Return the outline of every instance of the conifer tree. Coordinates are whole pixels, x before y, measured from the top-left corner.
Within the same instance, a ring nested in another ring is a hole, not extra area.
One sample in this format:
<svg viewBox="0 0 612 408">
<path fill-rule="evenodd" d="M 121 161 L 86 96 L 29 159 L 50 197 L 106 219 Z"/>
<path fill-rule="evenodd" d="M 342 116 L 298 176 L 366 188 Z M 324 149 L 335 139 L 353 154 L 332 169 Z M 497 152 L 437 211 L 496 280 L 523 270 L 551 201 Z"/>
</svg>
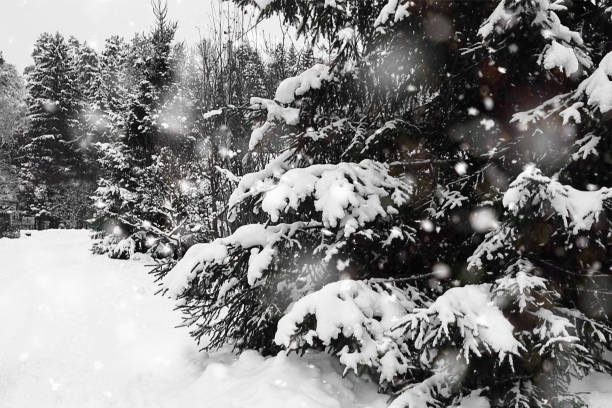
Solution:
<svg viewBox="0 0 612 408">
<path fill-rule="evenodd" d="M 185 200 L 193 194 L 191 189 L 185 190 L 184 185 L 193 181 L 194 174 L 186 172 L 197 167 L 194 145 L 195 140 L 188 122 L 192 104 L 189 94 L 181 86 L 185 54 L 183 46 L 174 43 L 176 24 L 167 20 L 167 6 L 160 1 L 152 4 L 156 23 L 150 34 L 135 38 L 126 56 L 120 39 L 115 38 L 109 39 L 102 63 L 102 80 L 110 81 L 98 93 L 98 103 L 109 124 L 106 129 L 107 141 L 98 145 L 100 161 L 103 170 L 94 199 L 97 208 L 96 223 L 99 227 L 105 226 L 112 231 L 114 226 L 120 226 L 123 239 L 141 231 L 165 241 L 170 240 L 175 247 L 181 247 L 176 236 L 179 227 L 187 228 L 193 219 L 184 214 Z M 95 250 L 103 252 L 109 250 L 103 246 Z M 129 100 L 123 94 L 127 90 Z M 135 67 L 130 68 L 131 59 Z"/>
<path fill-rule="evenodd" d="M 475 8 L 471 2 L 325 1 L 255 1 L 263 19 L 277 12 L 300 33 L 331 45 L 327 59 L 279 83 L 273 99 L 251 98 L 252 109 L 262 111 L 250 137 L 249 148 L 255 152 L 279 137 L 286 143 L 284 152 L 262 170 L 242 176 L 227 204 L 233 234 L 193 246 L 165 277 L 166 293 L 178 299 L 195 337 L 211 349 L 228 343 L 239 349 L 255 348 L 267 353 L 323 348 L 335 354 L 348 369 L 373 375 L 384 390 L 395 394 L 391 407 L 460 406 L 470 400 L 496 407 L 553 407 L 585 405 L 581 397 L 568 391 L 569 382 L 594 370 L 611 372 L 602 354 L 610 348 L 608 241 L 609 188 L 597 188 L 608 176 L 604 135 L 608 128 L 610 60 L 606 40 L 593 32 L 580 34 L 575 27 L 607 27 L 611 22 L 584 23 L 584 16 L 602 11 L 599 4 L 582 2 L 573 8 L 544 0 L 503 0 L 489 7 Z M 251 5 L 251 0 L 237 0 L 238 5 Z"/>
<path fill-rule="evenodd" d="M 59 33 L 53 34 L 44 33 L 36 43 L 33 54 L 34 64 L 29 70 L 27 80 L 28 129 L 26 135 L 27 142 L 21 149 L 21 172 L 25 185 L 23 200 L 32 214 L 49 216 L 56 222 L 69 222 L 75 226 L 86 218 L 87 209 L 86 200 L 88 188 L 79 175 L 81 160 L 79 145 L 85 137 L 79 125 L 80 106 L 78 85 L 73 65 L 74 57 L 66 40 Z"/>
</svg>

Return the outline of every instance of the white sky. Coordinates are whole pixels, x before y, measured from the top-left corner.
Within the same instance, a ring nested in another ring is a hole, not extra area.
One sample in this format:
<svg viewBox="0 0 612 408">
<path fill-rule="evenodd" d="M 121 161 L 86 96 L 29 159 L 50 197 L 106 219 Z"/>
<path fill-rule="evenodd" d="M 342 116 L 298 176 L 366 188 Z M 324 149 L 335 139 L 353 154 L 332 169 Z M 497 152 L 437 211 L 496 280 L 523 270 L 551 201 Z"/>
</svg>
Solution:
<svg viewBox="0 0 612 408">
<path fill-rule="evenodd" d="M 0 0 L 0 48 L 6 61 L 16 66 L 20 71 L 31 62 L 31 54 L 34 42 L 42 32 L 54 32 L 58 31 L 67 37 L 71 35 L 94 46 L 103 46 L 105 38 L 117 33 L 129 40 L 134 33 L 148 31 L 153 21 L 150 0 Z M 204 37 L 210 26 L 210 18 L 212 11 L 218 7 L 220 0 L 168 0 L 169 17 L 179 23 L 177 40 L 193 44 L 200 36 L 198 27 Z M 268 34 L 279 34 L 278 20 L 265 22 L 263 26 Z"/>
</svg>

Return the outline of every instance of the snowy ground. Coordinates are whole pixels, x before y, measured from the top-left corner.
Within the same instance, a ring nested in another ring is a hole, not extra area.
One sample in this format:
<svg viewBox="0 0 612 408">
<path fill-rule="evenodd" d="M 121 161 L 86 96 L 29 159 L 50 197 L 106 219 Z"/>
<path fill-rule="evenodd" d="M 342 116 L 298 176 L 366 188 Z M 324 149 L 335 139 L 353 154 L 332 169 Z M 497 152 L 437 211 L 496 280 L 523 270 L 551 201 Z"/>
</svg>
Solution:
<svg viewBox="0 0 612 408">
<path fill-rule="evenodd" d="M 114 260 L 88 254 L 89 239 L 87 231 L 44 231 L 16 240 L 0 239 L 0 408 L 87 408 L 91 407 L 128 408 L 175 408 L 187 406 L 209 408 L 381 408 L 386 406 L 386 397 L 377 394 L 375 385 L 357 380 L 350 375 L 342 380 L 339 369 L 326 355 L 312 354 L 303 359 L 281 356 L 265 359 L 253 352 L 244 353 L 238 360 L 231 353 L 216 353 L 209 356 L 199 353 L 186 331 L 173 327 L 180 321 L 170 302 L 153 294 L 156 288 L 148 274 L 143 262 Z M 574 385 L 574 391 L 595 391 L 589 398 L 592 408 L 608 408 L 612 402 L 612 381 L 607 376 L 593 375 L 587 380 Z"/>
<path fill-rule="evenodd" d="M 156 407 L 257 408 L 294 407 L 314 408 L 385 407 L 386 397 L 376 394 L 376 386 L 348 377 L 343 380 L 327 355 L 313 354 L 304 360 L 282 356 L 266 359 L 253 352 L 244 353 L 238 360 L 229 353 L 217 353 L 210 356 L 200 353 L 185 330 L 173 328 L 180 321 L 170 302 L 153 294 L 156 288 L 148 274 L 143 262 L 111 260 L 103 256 L 89 255 L 89 240 L 87 231 L 44 231 L 16 240 L 0 239 L 0 408 L 77 408 L 100 407 L 152 408 Z"/>
</svg>

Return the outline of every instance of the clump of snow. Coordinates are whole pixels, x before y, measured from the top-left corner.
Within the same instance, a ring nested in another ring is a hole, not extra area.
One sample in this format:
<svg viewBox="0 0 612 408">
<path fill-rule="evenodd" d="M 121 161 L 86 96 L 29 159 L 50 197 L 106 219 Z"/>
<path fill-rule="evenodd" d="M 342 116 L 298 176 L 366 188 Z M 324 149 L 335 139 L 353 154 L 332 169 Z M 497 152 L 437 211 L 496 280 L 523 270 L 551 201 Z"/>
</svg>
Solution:
<svg viewBox="0 0 612 408">
<path fill-rule="evenodd" d="M 217 110 L 213 110 L 203 113 L 202 115 L 203 119 L 209 119 L 216 116 L 223 114 L 223 110 L 221 109 L 215 109 Z"/>
<path fill-rule="evenodd" d="M 347 345 L 338 353 L 340 362 L 356 372 L 361 365 L 373 367 L 381 374 L 381 381 L 390 381 L 397 375 L 407 372 L 409 362 L 400 350 L 400 346 L 387 336 L 387 332 L 393 328 L 407 312 L 411 311 L 415 305 L 403 292 L 390 285 L 377 285 L 362 281 L 342 280 L 327 285 L 318 291 L 307 295 L 296 302 L 278 323 L 275 342 L 288 348 L 295 348 L 308 344 L 312 345 L 315 338 L 321 340 L 327 347 L 342 334 L 346 338 L 352 338 L 360 345 L 353 351 Z M 316 326 L 313 330 L 303 331 L 300 327 L 308 315 L 316 317 Z"/>
<path fill-rule="evenodd" d="M 588 104 L 599 109 L 601 113 L 605 113 L 612 109 L 612 52 L 609 52 L 601 61 L 598 67 L 590 76 L 580 83 L 576 91 L 576 96 L 586 95 Z"/>
<path fill-rule="evenodd" d="M 572 228 L 572 233 L 577 234 L 581 231 L 590 230 L 592 226 L 598 219 L 602 211 L 604 200 L 612 198 L 612 189 L 605 188 L 595 191 L 584 191 L 578 190 L 542 175 L 540 170 L 532 166 L 528 166 L 510 185 L 503 198 L 503 205 L 515 214 L 529 204 L 547 202 L 562 219 L 566 228 Z"/>
<path fill-rule="evenodd" d="M 581 122 L 581 117 L 580 113 L 578 109 L 582 108 L 585 105 L 581 102 L 576 102 L 569 107 L 565 109 L 559 113 L 563 120 L 563 125 L 568 124 L 571 118 L 575 123 L 580 124 Z"/>
<path fill-rule="evenodd" d="M 347 43 L 351 41 L 355 38 L 356 34 L 355 30 L 351 27 L 347 27 L 340 30 L 337 35 L 338 39 L 343 43 Z"/>
<path fill-rule="evenodd" d="M 224 264 L 232 248 L 239 247 L 245 249 L 252 249 L 248 264 L 247 279 L 249 284 L 254 285 L 273 260 L 276 253 L 275 247 L 280 240 L 289 239 L 299 230 L 316 224 L 311 223 L 298 222 L 291 224 L 280 224 L 272 226 L 266 226 L 262 224 L 248 224 L 240 227 L 230 236 L 216 239 L 209 243 L 202 243 L 193 245 L 184 256 L 164 278 L 165 286 L 168 290 L 168 296 L 178 297 L 195 277 L 207 267 L 216 264 Z"/>
<path fill-rule="evenodd" d="M 407 8 L 414 6 L 414 1 L 406 1 L 402 2 L 399 0 L 388 0 L 381 10 L 377 18 L 374 23 L 374 27 L 378 27 L 387 23 L 390 19 L 390 17 L 393 17 L 393 22 L 396 23 L 411 15 Z"/>
<path fill-rule="evenodd" d="M 267 118 L 263 125 L 253 130 L 249 144 L 249 149 L 252 150 L 256 147 L 263 138 L 274 122 L 282 122 L 295 127 L 299 122 L 300 109 L 288 107 L 283 107 L 274 101 L 268 99 L 256 97 L 252 97 L 250 101 L 251 105 L 251 109 L 258 110 L 265 109 L 267 112 Z"/>
<path fill-rule="evenodd" d="M 279 322 L 275 339 L 276 343 L 291 349 L 313 344 L 316 338 L 328 347 L 341 336 L 357 343 L 357 347 L 344 346 L 338 353 L 341 362 L 349 369 L 356 370 L 363 365 L 373 367 L 379 372 L 382 383 L 406 372 L 410 365 L 404 351 L 407 344 L 423 353 L 421 359 L 426 362 L 431 358 L 427 350 L 441 346 L 445 340 L 457 341 L 449 338 L 451 326 L 456 328 L 461 337 L 459 345 L 464 358 L 469 361 L 470 353 L 480 357 L 483 351 L 496 353 L 502 361 L 510 355 L 517 355 L 522 346 L 513 334 L 514 328 L 494 302 L 490 284 L 467 286 L 449 289 L 432 303 L 417 296 L 415 290 L 400 291 L 389 285 L 377 285 L 376 280 L 371 282 L 344 280 L 327 285 L 317 292 L 312 293 L 297 301 Z M 316 323 L 313 329 L 302 326 L 308 316 L 314 316 Z"/>
<path fill-rule="evenodd" d="M 470 353 L 480 356 L 483 349 L 497 353 L 502 362 L 506 356 L 518 355 L 521 345 L 515 338 L 513 334 L 514 328 L 501 311 L 492 301 L 491 286 L 487 284 L 471 285 L 449 289 L 427 308 L 415 310 L 403 318 L 399 325 L 404 336 L 411 340 L 416 348 L 421 349 L 429 342 L 434 348 L 445 338 L 449 337 L 449 327 L 453 326 L 458 328 L 463 338 L 461 346 L 461 351 L 467 361 Z"/>
<path fill-rule="evenodd" d="M 509 274 L 501 278 L 496 281 L 496 287 L 495 291 L 504 296 L 510 295 L 513 302 L 515 302 L 519 309 L 519 312 L 523 312 L 527 305 L 535 303 L 536 300 L 532 292 L 542 289 L 547 290 L 547 280 L 530 274 L 534 267 L 529 261 L 522 259 L 509 266 L 508 271 L 516 270 L 516 274 Z"/>
<path fill-rule="evenodd" d="M 275 357 L 265 358 L 254 351 L 245 351 L 236 359 L 213 357 L 199 378 L 189 385 L 182 395 L 177 396 L 174 407 L 196 405 L 198 400 L 207 408 L 247 407 L 252 408 L 286 408 L 290 407 L 313 408 L 385 408 L 387 404 L 383 395 L 377 394 L 376 384 L 363 381 L 350 374 L 343 378 L 339 372 L 340 368 L 327 353 L 308 352 L 302 357 L 281 353 Z"/>
<path fill-rule="evenodd" d="M 579 67 L 579 63 L 573 49 L 565 46 L 554 40 L 546 50 L 543 55 L 543 66 L 547 69 L 551 69 L 558 67 L 563 72 L 570 75 L 578 71 Z"/>
<path fill-rule="evenodd" d="M 369 160 L 364 160 L 359 163 L 347 163 L 314 165 L 304 168 L 287 169 L 275 160 L 262 171 L 243 178 L 231 196 L 228 204 L 231 209 L 248 197 L 261 196 L 261 209 L 267 213 L 273 222 L 278 221 L 281 213 L 291 209 L 297 210 L 301 203 L 309 198 L 313 197 L 315 210 L 321 214 L 322 223 L 326 227 L 339 227 L 344 229 L 345 236 L 352 234 L 360 227 L 379 216 L 383 217 L 397 210 L 392 206 L 383 207 L 382 200 L 387 197 L 398 207 L 406 203 L 412 191 L 412 186 L 404 181 L 389 175 L 388 165 Z M 273 176 L 276 171 L 284 173 Z"/>
<path fill-rule="evenodd" d="M 511 27 L 515 24 L 514 17 L 514 13 L 505 7 L 505 1 L 501 0 L 498 4 L 492 13 L 482 25 L 479 30 L 478 33 L 481 37 L 485 39 L 491 35 L 496 28 L 502 32 Z"/>
<path fill-rule="evenodd" d="M 564 94 L 558 95 L 546 101 L 537 107 L 525 112 L 521 112 L 514 114 L 511 122 L 518 122 L 524 124 L 548 117 L 557 111 L 563 120 L 563 125 L 568 124 L 571 120 L 575 123 L 580 124 L 582 120 L 580 111 L 587 108 L 596 109 L 601 113 L 606 113 L 612 109 L 612 51 L 604 57 L 595 71 L 580 83 L 575 91 Z M 586 104 L 581 100 L 586 97 Z M 573 102 L 568 108 L 567 104 Z M 575 161 L 579 155 L 574 157 Z"/>
<path fill-rule="evenodd" d="M 410 384 L 403 389 L 399 395 L 389 406 L 389 408 L 427 408 L 438 405 L 436 397 L 438 395 L 447 397 L 450 395 L 449 388 L 449 384 L 453 384 L 454 376 L 449 373 L 445 370 L 440 370 L 422 382 L 414 384 Z"/>
<path fill-rule="evenodd" d="M 275 100 L 282 103 L 289 104 L 294 102 L 296 98 L 304 95 L 312 89 L 320 89 L 322 85 L 323 81 L 329 81 L 333 80 L 333 75 L 327 65 L 321 64 L 316 64 L 315 66 L 294 77 L 287 78 L 281 82 L 276 91 L 275 96 Z"/>
<path fill-rule="evenodd" d="M 168 288 L 170 296 L 178 296 L 193 279 L 198 272 L 202 271 L 205 265 L 216 264 L 223 263 L 228 255 L 227 250 L 227 245 L 214 241 L 210 243 L 201 243 L 193 245 L 185 254 L 183 257 L 165 277 L 164 284 Z"/>
</svg>

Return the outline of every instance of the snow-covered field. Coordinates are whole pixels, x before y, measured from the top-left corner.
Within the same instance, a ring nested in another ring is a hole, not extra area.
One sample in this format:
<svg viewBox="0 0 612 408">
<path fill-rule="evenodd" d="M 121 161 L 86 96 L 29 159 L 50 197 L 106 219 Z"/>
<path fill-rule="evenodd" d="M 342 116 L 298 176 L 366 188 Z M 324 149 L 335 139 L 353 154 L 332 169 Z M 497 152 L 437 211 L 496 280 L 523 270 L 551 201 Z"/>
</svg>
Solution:
<svg viewBox="0 0 612 408">
<path fill-rule="evenodd" d="M 181 320 L 170 301 L 154 295 L 156 288 L 142 261 L 117 261 L 88 253 L 90 243 L 87 231 L 56 231 L 32 232 L 32 236 L 16 240 L 0 239 L 0 408 L 86 408 L 90 407 L 169 408 L 189 406 L 212 408 L 257 408 L 294 407 L 314 408 L 385 407 L 386 396 L 376 394 L 376 386 L 351 377 L 342 378 L 340 369 L 326 355 L 312 354 L 301 360 L 294 356 L 265 359 L 253 352 L 244 353 L 239 359 L 229 353 L 218 352 L 210 356 L 199 352 L 186 330 L 174 328 Z"/>
<path fill-rule="evenodd" d="M 199 353 L 186 330 L 174 328 L 180 320 L 170 301 L 152 294 L 157 290 L 142 261 L 119 261 L 89 254 L 88 231 L 40 231 L 18 240 L 0 239 L 0 408 L 86 408 L 90 407 L 169 408 L 189 406 L 211 408 L 347 408 L 386 407 L 386 397 L 376 394 L 376 387 L 349 375 L 343 380 L 340 369 L 327 355 L 314 353 L 303 359 L 281 355 L 266 360 L 254 352 L 246 352 L 238 359 L 228 351 L 211 354 Z M 589 398 L 592 408 L 608 408 L 612 402 L 612 383 L 607 376 L 593 375 L 588 380 L 574 385 L 577 391 L 595 391 Z"/>
</svg>

